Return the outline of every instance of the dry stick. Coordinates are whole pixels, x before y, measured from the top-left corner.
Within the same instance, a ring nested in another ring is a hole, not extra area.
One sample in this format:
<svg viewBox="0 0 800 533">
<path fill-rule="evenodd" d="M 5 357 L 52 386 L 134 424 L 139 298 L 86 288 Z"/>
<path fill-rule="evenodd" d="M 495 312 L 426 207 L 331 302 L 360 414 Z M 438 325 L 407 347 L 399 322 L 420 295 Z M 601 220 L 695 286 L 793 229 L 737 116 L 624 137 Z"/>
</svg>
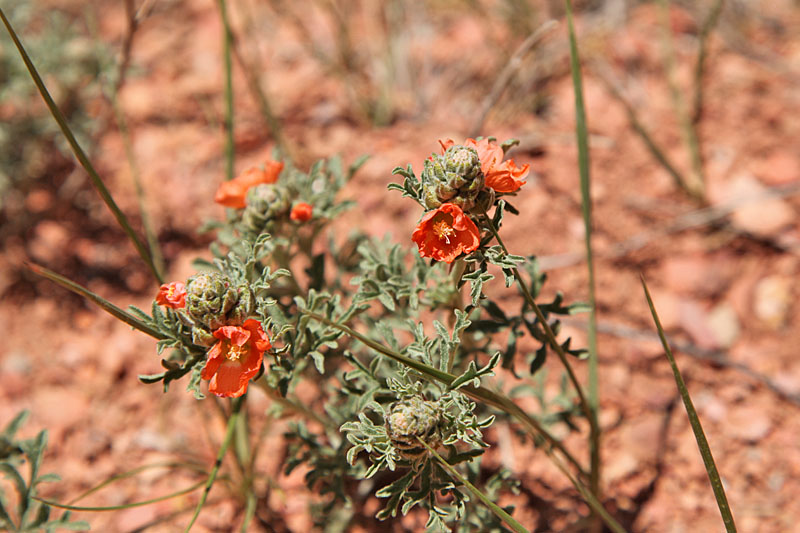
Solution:
<svg viewBox="0 0 800 533">
<path fill-rule="evenodd" d="M 757 381 L 785 400 L 800 407 L 800 394 L 794 394 L 782 388 L 770 377 L 752 369 L 745 364 L 729 360 L 727 351 L 705 349 L 689 342 L 677 342 L 671 336 L 667 336 L 669 344 L 673 346 L 676 352 L 684 353 L 694 358 L 736 370 Z M 642 330 L 623 324 L 605 321 L 600 321 L 598 325 L 598 332 L 621 338 L 646 341 L 658 341 L 659 337 L 657 333 L 647 330 Z M 573 317 L 562 317 L 562 323 L 583 328 L 587 327 L 587 322 Z"/>
<path fill-rule="evenodd" d="M 557 26 L 556 20 L 549 20 L 543 24 L 536 30 L 517 48 L 500 74 L 497 78 L 490 92 L 484 99 L 479 112 L 469 131 L 469 137 L 473 137 L 477 136 L 482 128 L 489 113 L 500 98 L 521 66 L 523 58 L 538 45 L 547 34 Z"/>
<path fill-rule="evenodd" d="M 690 195 L 697 201 L 703 202 L 705 198 L 705 182 L 702 157 L 697 131 L 689 116 L 689 112 L 686 108 L 686 103 L 677 81 L 676 58 L 669 16 L 669 0 L 660 0 L 662 24 L 662 42 L 667 81 L 669 87 L 674 109 L 677 115 L 683 140 L 689 151 L 692 169 L 691 182 L 687 183 Z"/>
<path fill-rule="evenodd" d="M 800 193 L 800 183 L 793 183 L 785 185 L 771 187 L 754 196 L 740 197 L 720 205 L 694 210 L 678 217 L 673 221 L 655 230 L 647 230 L 611 245 L 607 251 L 595 252 L 596 257 L 611 259 L 622 257 L 632 252 L 640 249 L 659 237 L 712 223 L 724 218 L 743 206 L 771 199 L 791 196 Z M 539 265 L 542 270 L 550 270 L 579 264 L 585 260 L 585 252 L 575 252 L 538 257 Z M 782 247 L 786 251 L 798 253 L 796 249 L 789 247 Z"/>
<path fill-rule="evenodd" d="M 702 85 L 705 72 L 705 65 L 708 49 L 708 39 L 711 33 L 718 21 L 724 4 L 724 0 L 716 0 L 708 16 L 703 24 L 699 35 L 697 63 L 696 62 L 694 81 L 694 94 L 693 107 L 691 115 L 691 120 L 692 124 L 698 124 L 702 116 L 703 110 L 703 89 Z"/>
<path fill-rule="evenodd" d="M 258 103 L 263 117 L 268 126 L 277 145 L 282 155 L 291 160 L 292 159 L 292 153 L 285 138 L 280 121 L 276 117 L 266 93 L 262 87 L 259 77 L 252 65 L 252 61 L 246 61 L 239 46 L 239 38 L 231 26 L 231 48 L 234 58 L 239 65 L 244 74 L 250 91 Z"/>
<path fill-rule="evenodd" d="M 688 194 L 692 194 L 691 189 L 688 184 L 686 179 L 660 148 L 639 119 L 635 110 L 628 100 L 624 96 L 621 88 L 611 75 L 611 68 L 596 61 L 593 66 L 592 70 L 606 86 L 612 96 L 624 107 L 626 114 L 631 126 L 640 137 L 653 156 L 664 168 L 672 178 L 676 185 Z"/>
</svg>

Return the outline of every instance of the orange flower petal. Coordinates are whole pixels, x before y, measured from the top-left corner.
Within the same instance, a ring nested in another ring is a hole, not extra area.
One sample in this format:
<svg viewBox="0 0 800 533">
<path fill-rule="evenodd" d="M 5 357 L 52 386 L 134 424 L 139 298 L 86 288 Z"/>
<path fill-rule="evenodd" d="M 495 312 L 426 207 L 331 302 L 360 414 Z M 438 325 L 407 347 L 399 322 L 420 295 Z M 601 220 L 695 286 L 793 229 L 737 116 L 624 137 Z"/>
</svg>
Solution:
<svg viewBox="0 0 800 533">
<path fill-rule="evenodd" d="M 430 257 L 436 260 L 450 263 L 463 253 L 469 253 L 477 249 L 480 242 L 480 233 L 474 222 L 455 204 L 447 203 L 425 214 L 412 234 L 412 240 L 418 245 L 420 256 L 425 257 Z"/>
<path fill-rule="evenodd" d="M 290 220 L 298 222 L 307 222 L 312 218 L 313 214 L 313 208 L 310 204 L 301 202 L 293 206 L 290 215 Z"/>
<path fill-rule="evenodd" d="M 517 191 L 520 187 L 526 183 L 526 178 L 529 172 L 529 165 L 527 164 L 521 167 L 517 168 L 512 158 L 494 167 L 492 170 L 485 174 L 486 184 L 497 192 L 502 193 L 508 193 Z"/>
<path fill-rule="evenodd" d="M 246 392 L 249 381 L 259 372 L 263 359 L 263 352 L 271 348 L 269 340 L 260 323 L 253 319 L 249 319 L 241 326 L 223 326 L 214 331 L 214 336 L 220 340 L 209 350 L 206 364 L 202 371 L 201 376 L 203 380 L 210 380 L 209 391 L 218 396 L 225 397 L 237 397 L 242 395 Z"/>
<path fill-rule="evenodd" d="M 246 195 L 248 190 L 257 185 L 275 183 L 284 166 L 283 162 L 271 161 L 266 161 L 264 170 L 257 167 L 252 167 L 246 170 L 234 179 L 230 181 L 225 182 L 220 185 L 215 195 L 215 202 L 228 207 L 240 209 L 246 207 Z"/>
<path fill-rule="evenodd" d="M 185 284 L 181 282 L 172 282 L 170 283 L 161 285 L 155 299 L 158 304 L 172 308 L 177 309 L 185 307 L 185 302 L 186 294 Z"/>
</svg>

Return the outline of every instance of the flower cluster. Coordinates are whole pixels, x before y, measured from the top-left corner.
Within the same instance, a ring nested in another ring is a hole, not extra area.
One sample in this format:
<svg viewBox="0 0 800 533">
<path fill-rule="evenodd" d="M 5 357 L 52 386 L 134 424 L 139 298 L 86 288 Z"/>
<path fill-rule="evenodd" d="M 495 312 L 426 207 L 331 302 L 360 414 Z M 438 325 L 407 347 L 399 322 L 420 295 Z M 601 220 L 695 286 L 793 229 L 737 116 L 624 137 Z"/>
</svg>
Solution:
<svg viewBox="0 0 800 533">
<path fill-rule="evenodd" d="M 297 223 L 304 223 L 312 220 L 313 206 L 306 202 L 298 202 L 292 205 L 292 194 L 285 184 L 279 182 L 279 178 L 284 169 L 285 163 L 269 160 L 261 167 L 253 167 L 248 169 L 234 179 L 221 184 L 216 192 L 215 201 L 224 206 L 240 210 L 239 227 L 240 232 L 252 235 L 257 235 L 267 230 L 271 231 L 273 223 L 288 220 Z"/>
<path fill-rule="evenodd" d="M 498 195 L 514 193 L 524 184 L 529 171 L 529 164 L 518 168 L 512 158 L 503 162 L 504 146 L 498 146 L 493 138 L 483 138 L 479 140 L 468 139 L 462 144 L 456 144 L 453 140 L 439 141 L 442 148 L 442 155 L 433 154 L 426 161 L 420 177 L 421 185 L 417 200 L 428 210 L 421 219 L 412 235 L 412 239 L 417 245 L 421 256 L 450 263 L 463 254 L 468 254 L 476 250 L 480 243 L 480 230 L 469 214 L 485 214 L 494 203 Z"/>
<path fill-rule="evenodd" d="M 250 317 L 254 310 L 254 297 L 248 285 L 235 285 L 229 277 L 216 272 L 207 272 L 192 276 L 186 283 L 172 282 L 161 286 L 155 299 L 158 304 L 175 310 L 180 320 L 191 327 L 193 343 L 208 348 L 206 363 L 201 374 L 202 379 L 209 380 L 209 392 L 221 397 L 239 397 L 245 393 L 249 382 L 261 369 L 264 352 L 271 349 L 271 343 L 260 322 Z"/>
</svg>

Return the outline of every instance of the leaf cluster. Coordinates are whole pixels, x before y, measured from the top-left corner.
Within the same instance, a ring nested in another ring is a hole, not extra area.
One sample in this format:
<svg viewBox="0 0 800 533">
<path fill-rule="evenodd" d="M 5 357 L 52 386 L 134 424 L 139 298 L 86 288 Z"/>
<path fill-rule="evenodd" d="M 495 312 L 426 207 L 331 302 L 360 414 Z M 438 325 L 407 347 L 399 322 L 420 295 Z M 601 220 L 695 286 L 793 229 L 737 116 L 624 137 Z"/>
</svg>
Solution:
<svg viewBox="0 0 800 533">
<path fill-rule="evenodd" d="M 29 413 L 24 411 L 16 416 L 0 434 L 0 472 L 11 484 L 16 492 L 17 505 L 14 510 L 10 504 L 8 496 L 4 490 L 0 490 L 0 529 L 13 532 L 24 532 L 45 531 L 49 533 L 59 530 L 89 530 L 89 524 L 83 521 L 72 521 L 69 510 L 58 517 L 51 517 L 52 507 L 37 500 L 39 486 L 43 483 L 59 481 L 60 477 L 55 474 L 40 474 L 41 463 L 47 444 L 47 433 L 44 429 L 33 439 L 18 439 L 16 434 L 27 418 Z M 28 476 L 21 469 L 27 462 L 28 468 Z"/>
</svg>

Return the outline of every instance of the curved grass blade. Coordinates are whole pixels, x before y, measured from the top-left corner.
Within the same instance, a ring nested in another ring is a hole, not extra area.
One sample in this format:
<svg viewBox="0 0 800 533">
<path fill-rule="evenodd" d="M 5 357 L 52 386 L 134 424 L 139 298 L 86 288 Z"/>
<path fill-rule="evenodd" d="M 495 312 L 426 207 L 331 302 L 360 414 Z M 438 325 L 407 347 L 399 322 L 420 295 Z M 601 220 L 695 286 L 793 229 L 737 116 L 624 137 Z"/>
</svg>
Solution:
<svg viewBox="0 0 800 533">
<path fill-rule="evenodd" d="M 643 275 L 640 277 L 647 301 L 660 338 L 674 375 L 675 380 L 681 396 L 705 466 L 727 533 L 736 533 L 736 529 L 732 513 L 709 445 L 690 396 L 665 335 L 645 280 Z"/>
<path fill-rule="evenodd" d="M 204 485 L 205 481 L 201 481 L 185 489 L 163 496 L 139 502 L 114 506 L 102 507 L 86 507 L 62 504 L 36 497 L 31 498 L 41 503 L 53 507 L 73 511 L 98 512 L 112 511 L 121 510 L 153 504 L 190 493 Z"/>
<path fill-rule="evenodd" d="M 146 465 L 141 466 L 120 474 L 111 477 L 99 484 L 83 493 L 70 501 L 68 505 L 72 505 L 80 500 L 94 493 L 115 482 L 135 476 L 139 473 L 150 469 L 161 468 L 184 468 L 201 472 L 207 474 L 206 469 L 200 465 L 189 463 L 177 462 L 171 461 L 169 462 L 163 462 Z"/>
<path fill-rule="evenodd" d="M 576 36 L 573 21 L 570 0 L 565 0 L 570 49 L 570 61 L 575 101 L 576 133 L 581 195 L 581 203 L 585 232 L 585 243 L 588 274 L 589 308 L 588 333 L 588 402 L 594 423 L 590 425 L 590 487 L 593 494 L 599 495 L 600 479 L 600 433 L 598 419 L 599 402 L 598 389 L 598 366 L 595 280 L 592 245 L 592 203 L 590 193 L 590 160 L 587 123 L 582 81 Z"/>
<path fill-rule="evenodd" d="M 460 482 L 490 510 L 499 518 L 513 530 L 518 533 L 529 533 L 527 529 L 523 526 L 504 510 L 495 503 L 463 476 L 450 464 L 443 458 L 427 443 L 418 437 L 417 439 L 436 459 L 443 468 Z"/>
<path fill-rule="evenodd" d="M 155 265 L 147 248 L 139 238 L 126 217 L 118 207 L 113 198 L 72 132 L 65 118 L 55 103 L 7 17 L 0 7 L 0 16 L 42 97 L 69 144 L 75 156 L 86 171 L 96 189 L 120 226 L 128 236 L 142 259 L 144 260 L 159 283 L 163 283 L 163 279 Z"/>
<path fill-rule="evenodd" d="M 214 465 L 207 479 L 201 498 L 189 523 L 185 528 L 184 533 L 188 533 L 191 529 L 199 515 L 207 499 L 209 493 L 215 481 L 225 455 L 234 435 L 234 430 L 236 426 L 245 397 L 238 397 L 233 402 L 233 409 L 228 421 L 225 436 L 221 445 Z"/>
<path fill-rule="evenodd" d="M 26 266 L 33 272 L 54 282 L 72 292 L 88 299 L 116 318 L 158 340 L 165 339 L 164 335 L 141 322 L 137 318 L 98 295 L 76 283 L 46 268 L 26 262 Z"/>
</svg>

